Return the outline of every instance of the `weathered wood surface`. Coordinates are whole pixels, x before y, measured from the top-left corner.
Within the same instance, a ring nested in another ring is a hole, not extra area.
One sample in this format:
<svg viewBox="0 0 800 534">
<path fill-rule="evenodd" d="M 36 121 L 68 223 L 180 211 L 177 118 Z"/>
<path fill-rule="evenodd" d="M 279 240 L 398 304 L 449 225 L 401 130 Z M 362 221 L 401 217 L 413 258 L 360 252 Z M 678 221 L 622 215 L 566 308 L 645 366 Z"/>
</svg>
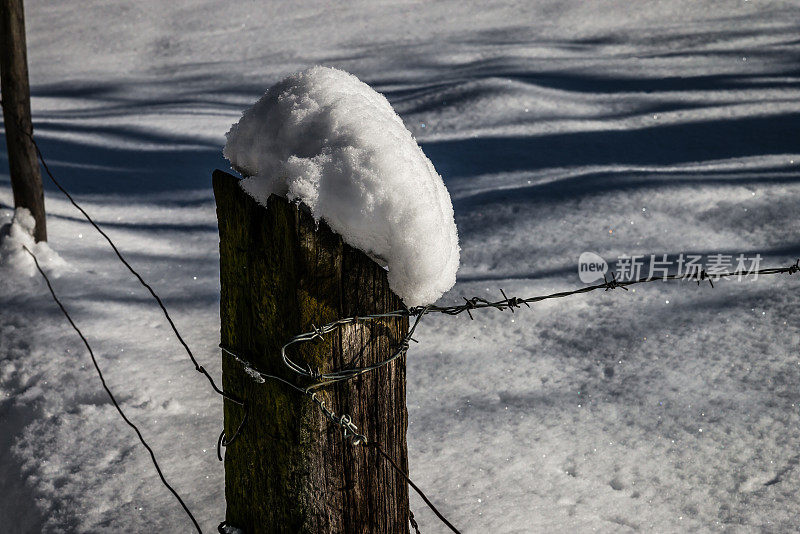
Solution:
<svg viewBox="0 0 800 534">
<path fill-rule="evenodd" d="M 367 533 L 408 533 L 408 486 L 374 450 L 345 442 L 339 427 L 326 420 L 317 406 L 305 396 L 276 381 L 256 385 L 234 359 L 223 354 L 223 386 L 225 391 L 246 401 L 251 411 L 241 435 L 225 450 L 227 522 L 248 532 Z M 237 178 L 218 170 L 213 175 L 220 235 L 222 344 L 246 356 L 259 369 L 301 384 L 281 362 L 280 346 L 293 336 L 341 317 L 400 309 L 401 300 L 390 291 L 385 271 L 361 252 L 350 247 L 323 222 L 317 225 L 307 210 L 276 196 L 270 197 L 266 210 L 241 190 Z M 370 440 L 379 442 L 401 467 L 407 469 L 405 377 L 404 356 L 385 367 L 323 391 L 325 402 L 337 414 L 349 414 L 358 428 Z M 294 346 L 295 358 L 323 371 L 370 365 L 389 357 L 408 330 L 408 318 L 395 318 L 346 327 L 327 335 L 324 341 Z M 224 410 L 226 435 L 232 436 L 242 416 L 242 408 L 226 400 Z"/>
<path fill-rule="evenodd" d="M 44 201 L 44 196 L 39 166 L 35 149 L 31 139 L 32 129 L 23 4 L 23 0 L 0 0 L 0 82 L 2 93 L 2 105 L 10 175 L 15 207 L 23 207 L 30 210 L 36 221 L 34 237 L 37 241 L 47 241 Z"/>
</svg>

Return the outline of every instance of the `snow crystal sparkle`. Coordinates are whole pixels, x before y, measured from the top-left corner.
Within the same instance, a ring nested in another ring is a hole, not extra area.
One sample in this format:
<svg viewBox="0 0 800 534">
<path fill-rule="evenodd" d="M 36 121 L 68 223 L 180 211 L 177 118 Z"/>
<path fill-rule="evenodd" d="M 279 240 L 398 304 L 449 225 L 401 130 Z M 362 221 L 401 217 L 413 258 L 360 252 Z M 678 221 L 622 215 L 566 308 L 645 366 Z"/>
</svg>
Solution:
<svg viewBox="0 0 800 534">
<path fill-rule="evenodd" d="M 459 262 L 459 247 L 451 200 L 443 181 L 387 100 L 353 75 L 332 68 L 316 67 L 288 77 L 271 88 L 228 132 L 224 155 L 243 176 L 242 188 L 264 205 L 271 193 L 307 204 L 316 220 L 323 219 L 350 244 L 387 266 L 389 285 L 410 307 L 432 303 L 454 285 Z"/>
</svg>

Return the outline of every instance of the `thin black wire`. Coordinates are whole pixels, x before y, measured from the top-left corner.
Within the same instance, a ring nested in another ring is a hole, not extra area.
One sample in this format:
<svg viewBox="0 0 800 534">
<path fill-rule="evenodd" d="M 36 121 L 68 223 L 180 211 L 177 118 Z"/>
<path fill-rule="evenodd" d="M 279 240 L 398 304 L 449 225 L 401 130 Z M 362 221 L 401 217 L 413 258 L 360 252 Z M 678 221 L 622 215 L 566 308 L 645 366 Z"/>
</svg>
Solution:
<svg viewBox="0 0 800 534">
<path fill-rule="evenodd" d="M 44 279 L 51 295 L 58 306 L 72 327 L 77 333 L 86 347 L 104 389 L 108 395 L 114 406 L 126 424 L 134 430 L 143 446 L 147 449 L 153 464 L 164 486 L 172 493 L 191 520 L 194 526 L 200 534 L 202 534 L 202 530 L 194 516 L 178 493 L 167 481 L 157 461 L 153 450 L 146 441 L 138 428 L 125 414 L 107 385 L 101 370 L 89 342 L 75 323 L 64 306 L 58 298 L 47 275 L 41 267 L 36 257 L 27 247 L 23 245 L 24 250 L 32 257 L 39 272 Z"/>
<path fill-rule="evenodd" d="M 26 132 L 32 142 L 38 157 L 48 176 L 60 191 L 65 195 L 75 208 L 79 210 L 86 219 L 106 240 L 124 266 L 134 275 L 141 285 L 147 289 L 162 311 L 170 326 L 198 372 L 202 373 L 208 380 L 215 392 L 237 404 L 243 405 L 243 402 L 230 396 L 220 389 L 205 368 L 199 364 L 190 348 L 178 330 L 162 300 L 155 291 L 127 261 L 111 239 L 61 185 L 52 174 L 36 142 L 31 134 Z"/>
<path fill-rule="evenodd" d="M 394 469 L 398 473 L 404 478 L 407 482 L 420 496 L 428 506 L 437 516 L 440 520 L 456 534 L 460 534 L 460 531 L 447 520 L 438 510 L 435 506 L 424 493 L 408 476 L 380 446 L 377 442 L 369 442 L 367 446 L 374 448 L 378 451 L 380 455 L 384 457 Z M 413 519 L 413 514 L 411 516 Z"/>
<path fill-rule="evenodd" d="M 71 203 L 105 239 L 123 265 L 134 275 L 141 285 L 147 289 L 160 308 L 177 338 L 185 350 L 196 370 L 205 376 L 209 382 L 213 390 L 224 398 L 244 407 L 244 415 L 233 436 L 229 439 L 225 438 L 223 430 L 221 444 L 228 445 L 233 442 L 239 435 L 246 422 L 248 411 L 245 402 L 225 392 L 217 386 L 214 380 L 205 368 L 199 363 L 178 329 L 160 297 L 155 291 L 128 262 L 111 239 L 98 225 L 91 217 L 73 198 L 70 194 L 58 181 L 52 173 L 31 131 L 20 128 L 25 134 L 29 138 L 46 173 L 55 186 L 64 194 Z M 0 107 L 3 103 L 0 98 Z"/>
</svg>

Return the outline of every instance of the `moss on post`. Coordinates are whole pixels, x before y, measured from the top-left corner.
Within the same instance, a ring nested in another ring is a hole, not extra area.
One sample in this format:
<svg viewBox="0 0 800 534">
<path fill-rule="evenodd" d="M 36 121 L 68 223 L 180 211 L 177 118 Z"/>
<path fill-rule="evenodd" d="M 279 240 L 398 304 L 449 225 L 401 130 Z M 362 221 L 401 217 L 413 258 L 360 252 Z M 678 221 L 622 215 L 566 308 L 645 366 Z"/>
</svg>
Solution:
<svg viewBox="0 0 800 534">
<path fill-rule="evenodd" d="M 256 384 L 231 357 L 223 354 L 223 389 L 249 405 L 248 422 L 237 439 L 227 448 L 225 460 L 226 521 L 248 532 L 365 533 L 408 533 L 408 486 L 373 449 L 350 445 L 307 397 L 276 381 Z M 361 252 L 346 245 L 323 221 L 318 226 L 306 209 L 272 195 L 265 209 L 242 191 L 235 176 L 216 170 L 213 176 L 220 236 L 221 305 L 221 342 L 247 358 L 259 369 L 303 385 L 282 363 L 279 349 L 290 337 L 341 317 L 390 311 L 401 307 L 401 300 L 390 291 L 384 270 Z M 368 439 L 379 442 L 401 467 L 407 468 L 405 380 L 405 357 L 401 357 L 385 367 L 322 391 L 326 403 L 336 414 L 348 414 Z M 297 346 L 296 360 L 307 362 L 323 371 L 368 365 L 388 358 L 408 330 L 408 318 L 392 318 L 365 324 L 349 325 L 327 335 L 323 341 Z M 226 435 L 232 436 L 243 414 L 242 408 L 226 400 L 224 410 Z"/>
</svg>

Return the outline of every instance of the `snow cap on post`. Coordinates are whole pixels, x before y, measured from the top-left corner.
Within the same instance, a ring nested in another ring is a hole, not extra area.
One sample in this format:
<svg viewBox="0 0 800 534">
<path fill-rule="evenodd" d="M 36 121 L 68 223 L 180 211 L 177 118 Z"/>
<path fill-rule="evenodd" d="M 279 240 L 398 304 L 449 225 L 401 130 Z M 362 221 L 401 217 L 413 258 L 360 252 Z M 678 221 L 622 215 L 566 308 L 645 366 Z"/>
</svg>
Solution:
<svg viewBox="0 0 800 534">
<path fill-rule="evenodd" d="M 459 244 L 450 196 L 440 176 L 386 98 L 352 75 L 334 68 L 315 67 L 288 77 L 268 90 L 229 131 L 223 153 L 234 169 L 243 175 L 242 188 L 265 206 L 270 193 L 306 203 L 316 220 L 322 219 L 350 245 L 363 251 L 388 267 L 389 286 L 409 307 L 432 303 L 453 286 L 459 263 Z"/>
</svg>

